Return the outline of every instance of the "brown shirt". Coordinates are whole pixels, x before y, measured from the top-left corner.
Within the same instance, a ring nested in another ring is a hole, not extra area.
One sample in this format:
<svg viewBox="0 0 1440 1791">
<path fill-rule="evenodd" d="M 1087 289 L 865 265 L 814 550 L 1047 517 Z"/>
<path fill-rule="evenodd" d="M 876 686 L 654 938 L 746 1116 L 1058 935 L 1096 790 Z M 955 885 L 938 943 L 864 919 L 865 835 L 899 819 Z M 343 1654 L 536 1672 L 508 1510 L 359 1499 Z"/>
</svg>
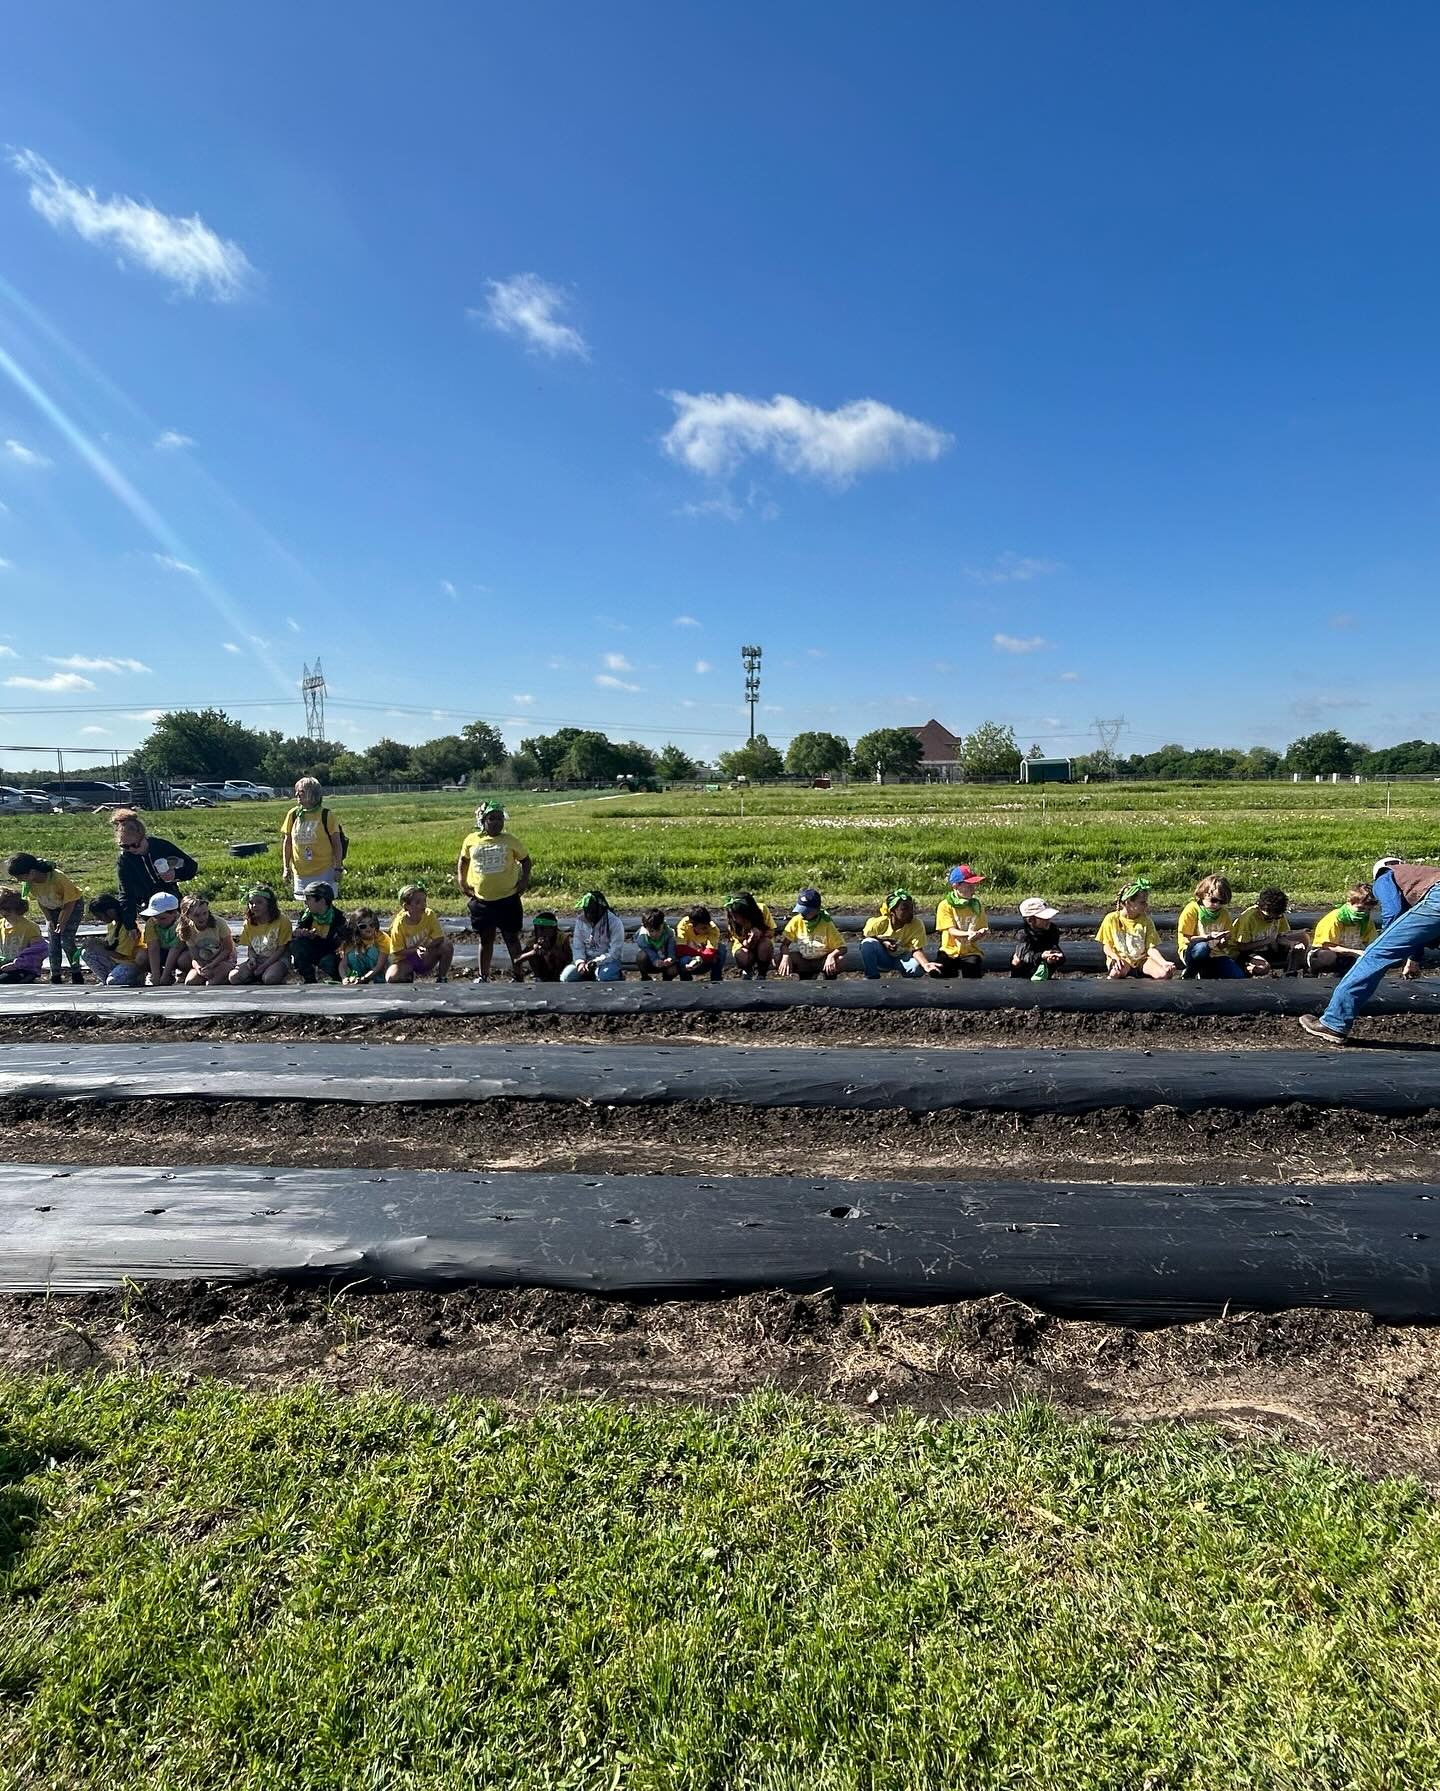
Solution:
<svg viewBox="0 0 1440 1791">
<path fill-rule="evenodd" d="M 1415 906 L 1433 887 L 1440 883 L 1440 867 L 1425 865 L 1403 863 L 1389 868 L 1397 889 L 1408 908 Z"/>
</svg>

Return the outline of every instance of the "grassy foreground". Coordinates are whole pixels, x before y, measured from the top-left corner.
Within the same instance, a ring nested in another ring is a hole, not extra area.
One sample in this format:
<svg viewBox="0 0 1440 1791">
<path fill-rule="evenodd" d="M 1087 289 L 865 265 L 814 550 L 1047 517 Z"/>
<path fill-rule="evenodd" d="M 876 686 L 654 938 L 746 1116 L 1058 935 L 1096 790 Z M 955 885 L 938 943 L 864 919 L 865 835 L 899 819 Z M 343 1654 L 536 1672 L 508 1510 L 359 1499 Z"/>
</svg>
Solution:
<svg viewBox="0 0 1440 1791">
<path fill-rule="evenodd" d="M 1204 1432 L 1166 1428 L 1123 1444 L 1034 1408 L 999 1417 L 854 1428 L 817 1406 L 763 1396 L 716 1415 L 689 1408 L 552 1407 L 513 1417 L 471 1402 L 424 1409 L 378 1393 L 342 1400 L 311 1390 L 276 1396 L 124 1377 L 0 1384 L 0 1785 L 73 1791 L 269 1791 L 275 1787 L 947 1787 L 1419 1791 L 1440 1782 L 1440 1516 L 1414 1486 L 1367 1481 L 1323 1459 L 1275 1448 L 1236 1450 Z"/>
<path fill-rule="evenodd" d="M 814 882 L 834 906 L 867 906 L 899 883 L 933 902 L 949 864 L 967 859 L 989 874 L 992 897 L 1006 907 L 1035 892 L 1075 907 L 1110 903 L 1120 882 L 1139 871 L 1153 879 L 1157 902 L 1174 905 L 1210 870 L 1223 870 L 1244 895 L 1275 882 L 1302 903 L 1333 902 L 1386 851 L 1432 859 L 1440 850 L 1440 784 L 1396 784 L 1388 799 L 1384 785 L 1149 784 L 1037 789 L 1014 786 L 854 786 L 827 792 L 766 787 L 746 794 L 675 791 L 653 796 L 573 800 L 545 795 L 511 797 L 512 824 L 536 863 L 533 904 L 572 905 L 588 887 L 600 886 L 617 905 L 723 898 L 737 884 L 787 906 L 800 886 Z M 462 911 L 452 868 L 478 798 L 467 794 L 344 798 L 333 804 L 352 843 L 345 899 L 392 907 L 399 885 L 413 878 L 427 882 L 440 909 Z M 286 803 L 158 815 L 153 827 L 199 857 L 208 884 L 231 911 L 250 882 L 280 876 L 278 840 Z M 113 848 L 103 816 L 6 818 L 0 825 L 5 854 L 22 847 L 57 860 L 90 894 L 113 883 Z M 225 847 L 242 839 L 273 842 L 267 857 L 232 860 Z"/>
</svg>

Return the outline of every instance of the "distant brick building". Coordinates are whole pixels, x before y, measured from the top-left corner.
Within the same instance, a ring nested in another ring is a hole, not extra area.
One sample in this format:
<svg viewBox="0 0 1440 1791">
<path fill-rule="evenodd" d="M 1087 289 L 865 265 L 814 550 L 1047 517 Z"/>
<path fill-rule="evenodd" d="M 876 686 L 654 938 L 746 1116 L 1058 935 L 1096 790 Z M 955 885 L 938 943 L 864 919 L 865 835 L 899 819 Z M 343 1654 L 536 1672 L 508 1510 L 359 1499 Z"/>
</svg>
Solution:
<svg viewBox="0 0 1440 1791">
<path fill-rule="evenodd" d="M 955 749 L 960 743 L 960 736 L 954 734 L 933 718 L 924 724 L 907 728 L 920 740 L 922 751 L 919 774 L 930 781 L 962 781 L 961 768 L 955 756 Z"/>
</svg>

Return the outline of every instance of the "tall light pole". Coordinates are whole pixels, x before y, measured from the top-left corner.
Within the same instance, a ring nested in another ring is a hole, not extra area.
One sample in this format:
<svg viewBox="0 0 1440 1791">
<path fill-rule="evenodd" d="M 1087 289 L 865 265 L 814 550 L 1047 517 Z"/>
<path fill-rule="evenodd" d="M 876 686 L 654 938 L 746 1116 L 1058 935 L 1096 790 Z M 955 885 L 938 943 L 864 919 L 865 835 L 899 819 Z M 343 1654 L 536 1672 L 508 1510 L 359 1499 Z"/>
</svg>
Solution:
<svg viewBox="0 0 1440 1791">
<path fill-rule="evenodd" d="M 746 674 L 745 695 L 750 711 L 750 723 L 749 738 L 752 745 L 755 739 L 755 711 L 760 692 L 760 665 L 762 657 L 762 648 L 758 645 L 744 645 L 740 651 Z"/>
</svg>

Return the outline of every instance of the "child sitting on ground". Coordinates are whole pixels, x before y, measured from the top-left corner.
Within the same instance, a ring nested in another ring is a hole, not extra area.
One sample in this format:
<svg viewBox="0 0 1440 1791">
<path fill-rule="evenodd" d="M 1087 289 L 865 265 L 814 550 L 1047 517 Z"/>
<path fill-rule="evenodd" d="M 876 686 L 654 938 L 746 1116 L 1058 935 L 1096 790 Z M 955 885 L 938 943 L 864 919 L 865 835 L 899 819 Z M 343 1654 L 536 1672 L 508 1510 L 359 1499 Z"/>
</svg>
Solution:
<svg viewBox="0 0 1440 1791">
<path fill-rule="evenodd" d="M 1058 911 L 1038 897 L 1023 899 L 1019 906 L 1022 925 L 1011 961 L 1011 977 L 1045 982 L 1064 969 L 1065 960 L 1060 933 L 1054 922 Z"/>
<path fill-rule="evenodd" d="M 1167 980 L 1176 977 L 1176 967 L 1165 959 L 1160 949 L 1158 933 L 1148 911 L 1149 880 L 1136 878 L 1122 888 L 1113 911 L 1105 916 L 1096 936 L 1105 952 L 1108 978 L 1115 980 L 1142 976 L 1157 980 Z"/>
<path fill-rule="evenodd" d="M 146 987 L 165 990 L 190 967 L 190 955 L 180 934 L 180 897 L 159 888 L 140 911 L 140 962 L 144 966 Z"/>
<path fill-rule="evenodd" d="M 739 891 L 727 899 L 725 910 L 733 960 L 743 980 L 765 980 L 774 962 L 775 921 L 768 905 L 759 902 L 750 891 Z"/>
<path fill-rule="evenodd" d="M 778 967 L 778 975 L 809 979 L 822 974 L 828 980 L 835 980 L 845 962 L 846 948 L 844 939 L 823 907 L 822 897 L 818 889 L 806 887 L 800 891 L 790 919 L 782 933 L 782 953 Z"/>
<path fill-rule="evenodd" d="M 1214 874 L 1202 879 L 1195 889 L 1193 898 L 1180 912 L 1177 927 L 1177 957 L 1185 978 L 1238 978 L 1247 973 L 1232 954 L 1232 922 L 1228 905 L 1232 895 L 1231 885 L 1223 875 Z"/>
<path fill-rule="evenodd" d="M 611 982 L 623 980 L 624 925 L 601 891 L 586 891 L 579 905 L 572 937 L 572 962 L 562 970 L 560 980 L 567 983 L 577 980 Z"/>
<path fill-rule="evenodd" d="M 7 867 L 9 876 L 22 879 L 20 895 L 35 902 L 45 921 L 51 984 L 60 984 L 64 979 L 64 967 L 68 965 L 72 983 L 84 984 L 84 973 L 79 959 L 77 936 L 84 905 L 79 888 L 52 863 L 23 852 L 12 855 Z"/>
<path fill-rule="evenodd" d="M 304 893 L 304 910 L 297 920 L 291 940 L 291 962 L 303 983 L 313 984 L 322 973 L 328 980 L 339 981 L 341 975 L 339 959 L 340 937 L 347 923 L 344 914 L 335 907 L 333 886 L 322 881 L 308 884 Z"/>
<path fill-rule="evenodd" d="M 948 874 L 949 895 L 937 905 L 936 923 L 939 945 L 938 957 L 942 975 L 949 977 L 961 976 L 972 979 L 984 975 L 983 939 L 989 934 L 988 917 L 976 894 L 985 877 L 963 864 L 953 867 Z"/>
<path fill-rule="evenodd" d="M 427 890 L 420 884 L 408 884 L 400 890 L 400 908 L 388 932 L 390 961 L 385 973 L 387 983 L 408 983 L 433 975 L 437 984 L 447 981 L 454 952 L 453 943 L 446 938 L 440 920 L 428 904 Z"/>
<path fill-rule="evenodd" d="M 653 908 L 642 913 L 640 926 L 634 937 L 640 980 L 651 980 L 656 970 L 666 982 L 674 979 L 679 972 L 676 932 L 668 925 L 663 909 Z"/>
<path fill-rule="evenodd" d="M 195 890 L 181 900 L 179 934 L 189 960 L 184 979 L 187 985 L 213 986 L 227 981 L 236 959 L 235 942 L 228 923 L 213 913 L 207 892 Z"/>
<path fill-rule="evenodd" d="M 718 926 L 714 924 L 709 907 L 697 904 L 680 921 L 676 931 L 676 955 L 681 981 L 690 981 L 703 972 L 714 982 L 722 980 L 727 953 Z"/>
<path fill-rule="evenodd" d="M 380 926 L 378 917 L 373 909 L 361 908 L 342 927 L 337 943 L 342 961 L 344 982 L 348 985 L 370 984 L 383 980 L 388 962 L 388 941 Z"/>
<path fill-rule="evenodd" d="M 27 914 L 28 902 L 16 889 L 0 888 L 0 983 L 31 983 L 36 981 L 46 956 L 46 943 L 39 929 Z"/>
<path fill-rule="evenodd" d="M 557 917 L 552 911 L 542 911 L 533 916 L 530 940 L 517 961 L 517 969 L 530 971 L 538 982 L 558 982 L 572 961 L 571 943 L 559 927 Z"/>
<path fill-rule="evenodd" d="M 1310 938 L 1306 931 L 1291 926 L 1288 917 L 1288 895 L 1281 889 L 1270 887 L 1260 891 L 1254 904 L 1242 911 L 1235 921 L 1231 936 L 1232 953 L 1250 977 L 1262 977 L 1272 974 L 1293 974 L 1305 957 Z"/>
<path fill-rule="evenodd" d="M 289 949 L 292 936 L 291 923 L 281 913 L 275 891 L 268 884 L 251 888 L 246 897 L 240 943 L 247 949 L 247 959 L 228 972 L 228 981 L 236 986 L 257 982 L 272 986 L 284 983 L 288 978 L 290 967 Z"/>
<path fill-rule="evenodd" d="M 103 945 L 89 944 L 81 948 L 82 961 L 100 983 L 112 986 L 138 987 L 143 981 L 144 969 L 140 962 L 140 935 L 138 929 L 125 924 L 123 905 L 114 893 L 103 893 L 88 904 L 91 917 L 104 923 L 107 928 Z"/>
<path fill-rule="evenodd" d="M 1311 973 L 1344 975 L 1379 934 L 1373 916 L 1380 903 L 1371 883 L 1358 883 L 1348 891 L 1346 901 L 1323 916 L 1313 930 L 1306 966 Z"/>
<path fill-rule="evenodd" d="M 875 980 L 892 970 L 910 978 L 925 975 L 939 977 L 941 968 L 926 956 L 926 929 L 916 914 L 913 898 L 907 889 L 895 889 L 881 906 L 877 915 L 865 923 L 859 949 L 866 979 Z"/>
</svg>

